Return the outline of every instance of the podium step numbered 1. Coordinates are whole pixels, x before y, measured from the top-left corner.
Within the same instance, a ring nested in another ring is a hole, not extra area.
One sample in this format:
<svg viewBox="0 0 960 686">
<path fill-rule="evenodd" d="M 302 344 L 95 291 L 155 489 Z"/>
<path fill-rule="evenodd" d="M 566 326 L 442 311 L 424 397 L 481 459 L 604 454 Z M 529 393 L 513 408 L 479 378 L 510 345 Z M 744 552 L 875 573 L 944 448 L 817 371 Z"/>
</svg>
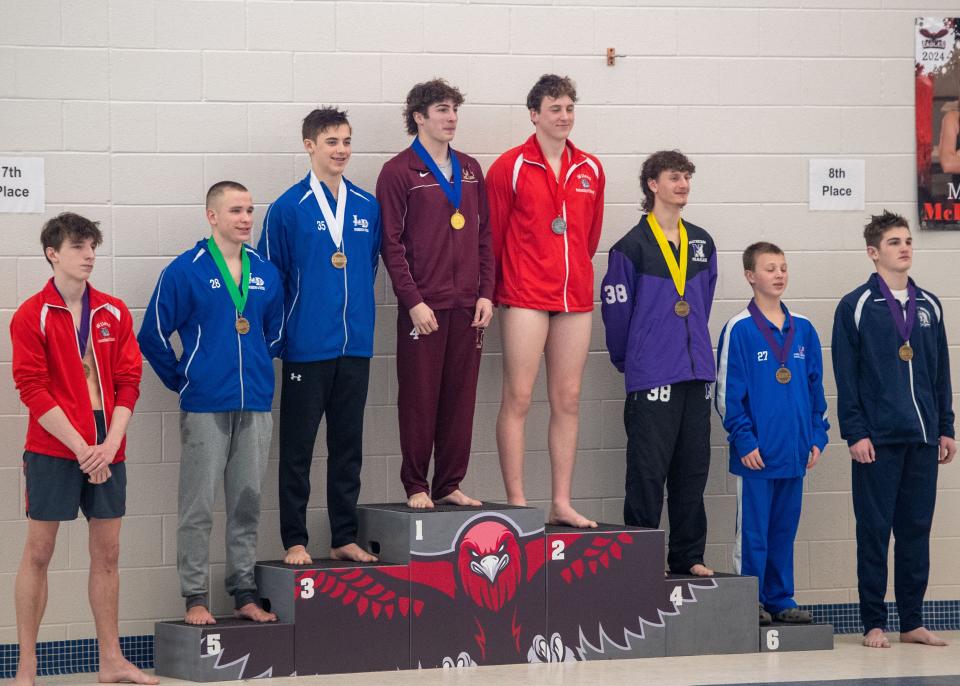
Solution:
<svg viewBox="0 0 960 686">
<path fill-rule="evenodd" d="M 454 666 L 546 662 L 832 648 L 832 626 L 777 627 L 761 632 L 757 624 L 757 579 L 719 574 L 712 578 L 664 575 L 664 531 L 606 524 L 591 530 L 544 526 L 541 510 L 488 503 L 478 508 L 445 506 L 418 511 L 399 504 L 360 506 L 358 542 L 379 556 L 380 563 L 366 564 L 324 560 L 310 566 L 292 566 L 276 561 L 257 564 L 256 577 L 263 605 L 278 615 L 278 624 L 263 624 L 226 620 L 211 627 L 188 626 L 181 622 L 157 622 L 155 639 L 156 673 L 197 681 Z"/>
</svg>

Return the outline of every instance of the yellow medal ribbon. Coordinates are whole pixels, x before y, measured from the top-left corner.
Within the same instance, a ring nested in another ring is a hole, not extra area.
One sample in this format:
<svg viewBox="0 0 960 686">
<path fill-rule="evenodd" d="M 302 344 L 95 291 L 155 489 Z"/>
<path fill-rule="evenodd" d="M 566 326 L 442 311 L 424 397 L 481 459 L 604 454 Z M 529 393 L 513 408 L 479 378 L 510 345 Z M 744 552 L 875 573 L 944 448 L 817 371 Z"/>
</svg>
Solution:
<svg viewBox="0 0 960 686">
<path fill-rule="evenodd" d="M 682 220 L 678 220 L 679 234 L 679 264 L 675 257 L 667 239 L 654 214 L 650 212 L 646 216 L 670 272 L 680 299 L 684 297 L 688 262 L 688 247 L 687 232 Z"/>
</svg>

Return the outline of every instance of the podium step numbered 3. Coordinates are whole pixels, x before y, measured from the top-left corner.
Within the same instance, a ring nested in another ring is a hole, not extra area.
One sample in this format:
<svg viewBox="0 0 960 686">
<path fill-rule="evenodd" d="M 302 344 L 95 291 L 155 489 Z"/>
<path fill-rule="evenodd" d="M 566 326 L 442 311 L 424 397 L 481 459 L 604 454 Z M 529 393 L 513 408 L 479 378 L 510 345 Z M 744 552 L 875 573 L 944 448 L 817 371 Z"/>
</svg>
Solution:
<svg viewBox="0 0 960 686">
<path fill-rule="evenodd" d="M 379 556 L 379 563 L 369 564 L 323 560 L 309 566 L 295 566 L 276 561 L 258 563 L 255 574 L 263 605 L 279 616 L 275 625 L 228 620 L 211 627 L 188 626 L 181 622 L 157 622 L 155 642 L 156 674 L 200 681 L 438 667 L 789 650 L 831 649 L 833 627 L 773 627 L 776 637 L 758 627 L 756 578 L 720 574 L 712 578 L 664 575 L 664 532 L 610 524 L 587 530 L 545 525 L 539 509 L 486 503 L 478 508 L 445 506 L 418 511 L 401 504 L 360 506 L 358 542 Z"/>
</svg>

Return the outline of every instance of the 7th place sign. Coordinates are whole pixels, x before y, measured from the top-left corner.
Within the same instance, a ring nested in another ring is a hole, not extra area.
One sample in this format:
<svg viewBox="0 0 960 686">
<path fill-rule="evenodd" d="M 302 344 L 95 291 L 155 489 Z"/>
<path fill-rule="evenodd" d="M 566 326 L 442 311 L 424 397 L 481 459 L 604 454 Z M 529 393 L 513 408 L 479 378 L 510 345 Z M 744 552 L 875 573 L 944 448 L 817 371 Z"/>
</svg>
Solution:
<svg viewBox="0 0 960 686">
<path fill-rule="evenodd" d="M 44 158 L 0 157 L 0 213 L 43 213 L 45 208 Z"/>
</svg>

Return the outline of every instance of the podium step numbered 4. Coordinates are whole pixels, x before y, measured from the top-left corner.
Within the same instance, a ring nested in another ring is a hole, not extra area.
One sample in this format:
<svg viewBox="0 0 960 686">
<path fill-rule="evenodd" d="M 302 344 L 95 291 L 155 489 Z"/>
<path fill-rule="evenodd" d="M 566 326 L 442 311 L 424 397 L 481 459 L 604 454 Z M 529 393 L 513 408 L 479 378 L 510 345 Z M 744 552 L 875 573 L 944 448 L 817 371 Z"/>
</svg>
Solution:
<svg viewBox="0 0 960 686">
<path fill-rule="evenodd" d="M 358 543 L 378 555 L 380 562 L 369 564 L 323 560 L 309 566 L 295 566 L 276 561 L 257 564 L 256 577 L 263 605 L 278 615 L 278 623 L 264 625 L 230 619 L 212 627 L 193 627 L 180 622 L 157 622 L 155 639 L 156 673 L 197 681 L 437 667 L 753 652 L 760 650 L 804 650 L 832 648 L 832 627 L 773 627 L 776 637 L 758 627 L 756 578 L 721 574 L 711 578 L 664 576 L 664 532 L 610 524 L 587 530 L 545 525 L 539 509 L 486 503 L 480 508 L 440 506 L 432 510 L 411 509 L 402 503 L 360 506 Z"/>
</svg>

